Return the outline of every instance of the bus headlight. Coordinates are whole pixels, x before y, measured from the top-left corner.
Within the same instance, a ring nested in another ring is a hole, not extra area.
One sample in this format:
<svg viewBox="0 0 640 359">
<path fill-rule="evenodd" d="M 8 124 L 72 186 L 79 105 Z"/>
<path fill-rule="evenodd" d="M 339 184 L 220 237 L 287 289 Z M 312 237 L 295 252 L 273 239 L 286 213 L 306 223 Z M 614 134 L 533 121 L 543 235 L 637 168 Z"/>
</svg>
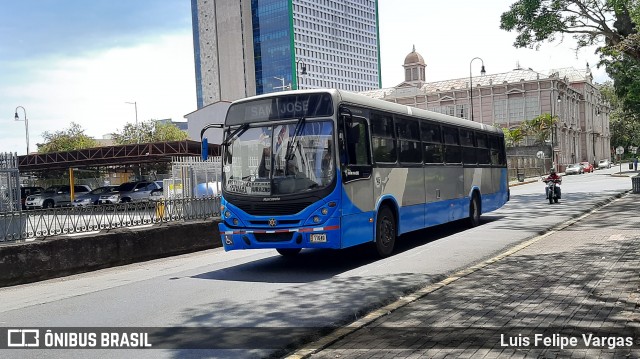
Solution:
<svg viewBox="0 0 640 359">
<path fill-rule="evenodd" d="M 328 210 L 327 208 L 322 208 L 321 211 L 322 215 L 327 215 L 329 211 Z"/>
<path fill-rule="evenodd" d="M 231 212 L 230 211 L 226 211 L 225 213 L 225 217 L 228 218 L 231 216 Z"/>
<path fill-rule="evenodd" d="M 239 222 L 237 218 L 234 218 L 232 222 L 234 223 L 232 224 L 237 226 Z"/>
<path fill-rule="evenodd" d="M 320 221 L 320 217 L 318 216 L 314 216 L 313 218 L 313 222 L 315 223 L 319 223 Z"/>
</svg>

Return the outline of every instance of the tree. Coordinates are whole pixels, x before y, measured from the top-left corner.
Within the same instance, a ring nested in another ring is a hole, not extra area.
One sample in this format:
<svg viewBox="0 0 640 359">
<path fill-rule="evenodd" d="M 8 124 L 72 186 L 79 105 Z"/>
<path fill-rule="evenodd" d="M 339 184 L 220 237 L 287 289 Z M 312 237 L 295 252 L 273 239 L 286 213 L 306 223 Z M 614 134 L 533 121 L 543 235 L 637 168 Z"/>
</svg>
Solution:
<svg viewBox="0 0 640 359">
<path fill-rule="evenodd" d="M 84 134 L 84 129 L 78 124 L 71 122 L 70 127 L 64 130 L 52 132 L 45 131 L 42 135 L 46 143 L 38 145 L 38 152 L 44 153 L 75 150 L 87 148 L 97 147 L 98 143 L 92 138 Z"/>
<path fill-rule="evenodd" d="M 113 139 L 115 143 L 121 145 L 128 144 L 173 141 L 181 141 L 187 139 L 187 134 L 178 128 L 174 124 L 168 123 L 158 123 L 152 120 L 140 122 L 137 126 L 129 123 L 120 131 L 113 134 Z"/>
<path fill-rule="evenodd" d="M 505 30 L 518 32 L 514 45 L 518 48 L 527 47 L 531 48 L 538 47 L 545 41 L 554 41 L 558 36 L 571 35 L 577 40 L 578 48 L 594 45 L 600 46 L 598 51 L 607 55 L 623 53 L 640 62 L 640 36 L 637 31 L 635 19 L 640 18 L 639 0 L 519 0 L 510 6 L 510 10 L 502 14 L 500 28 Z"/>
<path fill-rule="evenodd" d="M 517 127 L 512 129 L 509 129 L 505 127 L 502 128 L 502 129 L 505 136 L 505 140 L 506 144 L 508 147 L 512 147 L 516 146 L 521 142 L 523 141 L 526 135 L 521 127 Z"/>
<path fill-rule="evenodd" d="M 552 118 L 549 113 L 544 113 L 531 120 L 525 121 L 521 124 L 521 129 L 522 127 L 524 133 L 529 136 L 533 136 L 538 144 L 544 144 L 546 141 L 551 139 L 551 132 L 554 124 L 557 120 L 556 115 Z"/>
<path fill-rule="evenodd" d="M 640 114 L 640 62 L 631 59 L 627 56 L 620 56 L 614 60 L 604 60 L 608 75 L 614 80 L 615 98 L 619 109 L 623 112 L 629 114 Z M 613 99 L 610 95 L 609 101 Z"/>
<path fill-rule="evenodd" d="M 611 110 L 609 114 L 610 122 L 609 131 L 611 135 L 611 145 L 615 147 L 621 146 L 626 149 L 631 145 L 636 146 L 640 146 L 640 122 L 638 112 L 624 110 L 623 101 L 617 96 L 617 92 L 612 83 L 608 82 L 600 86 L 600 91 L 611 106 Z"/>
</svg>

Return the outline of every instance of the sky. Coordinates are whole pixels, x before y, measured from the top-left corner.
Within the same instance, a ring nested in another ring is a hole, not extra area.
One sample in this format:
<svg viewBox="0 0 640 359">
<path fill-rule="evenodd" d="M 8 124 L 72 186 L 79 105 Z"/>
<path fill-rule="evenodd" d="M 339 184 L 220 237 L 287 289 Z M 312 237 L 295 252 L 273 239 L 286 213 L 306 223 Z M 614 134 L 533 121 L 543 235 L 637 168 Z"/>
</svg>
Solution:
<svg viewBox="0 0 640 359">
<path fill-rule="evenodd" d="M 4 15 L 0 26 L 0 152 L 26 153 L 26 122 L 14 120 L 16 109 L 21 120 L 28 119 L 29 148 L 32 153 L 43 140 L 42 133 L 66 130 L 72 122 L 79 123 L 87 135 L 97 138 L 121 130 L 128 123 L 138 121 L 169 118 L 183 122 L 185 115 L 196 110 L 195 76 L 190 0 L 0 0 Z M 426 61 L 426 82 L 469 77 L 470 69 L 475 76 L 479 76 L 481 62 L 472 58 L 480 57 L 488 74 L 507 73 L 518 66 L 544 72 L 554 68 L 572 67 L 582 69 L 589 63 L 596 82 L 608 81 L 605 71 L 596 67 L 598 58 L 593 47 L 576 52 L 572 38 L 566 38 L 561 43 L 543 44 L 538 50 L 513 48 L 515 34 L 499 29 L 500 16 L 516 0 L 494 0 L 488 1 L 466 0 L 439 1 L 431 0 L 379 0 L 380 42 L 382 87 L 392 87 L 404 81 L 403 62 L 414 46 Z"/>
</svg>

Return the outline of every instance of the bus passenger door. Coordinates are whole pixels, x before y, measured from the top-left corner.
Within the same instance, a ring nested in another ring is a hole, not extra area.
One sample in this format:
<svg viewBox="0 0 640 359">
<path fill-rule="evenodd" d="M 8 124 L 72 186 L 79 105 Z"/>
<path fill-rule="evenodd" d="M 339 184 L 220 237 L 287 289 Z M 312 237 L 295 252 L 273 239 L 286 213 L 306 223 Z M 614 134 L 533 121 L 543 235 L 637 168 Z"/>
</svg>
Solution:
<svg viewBox="0 0 640 359">
<path fill-rule="evenodd" d="M 342 218 L 341 222 L 342 236 L 342 248 L 348 247 L 373 240 L 374 225 L 371 220 L 374 216 L 373 212 L 374 208 L 372 170 L 368 128 L 364 118 L 349 115 L 340 116 L 338 135 L 339 143 L 339 157 L 341 169 L 342 190 Z"/>
</svg>

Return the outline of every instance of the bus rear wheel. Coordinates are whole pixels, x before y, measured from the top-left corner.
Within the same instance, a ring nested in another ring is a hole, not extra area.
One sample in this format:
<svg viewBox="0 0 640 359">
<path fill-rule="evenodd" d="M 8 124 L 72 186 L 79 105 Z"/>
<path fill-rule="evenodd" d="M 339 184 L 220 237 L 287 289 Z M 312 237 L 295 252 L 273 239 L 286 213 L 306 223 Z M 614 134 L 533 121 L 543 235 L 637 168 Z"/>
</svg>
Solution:
<svg viewBox="0 0 640 359">
<path fill-rule="evenodd" d="M 278 248 L 276 249 L 279 254 L 285 257 L 292 257 L 297 255 L 301 250 L 300 248 Z"/>
<path fill-rule="evenodd" d="M 387 207 L 382 207 L 378 213 L 376 224 L 376 238 L 375 245 L 378 255 L 383 258 L 389 256 L 393 251 L 396 238 L 396 221 L 393 212 Z"/>
<path fill-rule="evenodd" d="M 470 203 L 469 213 L 469 217 L 468 222 L 470 227 L 475 227 L 479 225 L 480 223 L 480 214 L 481 216 L 478 195 L 474 194 Z"/>
</svg>

